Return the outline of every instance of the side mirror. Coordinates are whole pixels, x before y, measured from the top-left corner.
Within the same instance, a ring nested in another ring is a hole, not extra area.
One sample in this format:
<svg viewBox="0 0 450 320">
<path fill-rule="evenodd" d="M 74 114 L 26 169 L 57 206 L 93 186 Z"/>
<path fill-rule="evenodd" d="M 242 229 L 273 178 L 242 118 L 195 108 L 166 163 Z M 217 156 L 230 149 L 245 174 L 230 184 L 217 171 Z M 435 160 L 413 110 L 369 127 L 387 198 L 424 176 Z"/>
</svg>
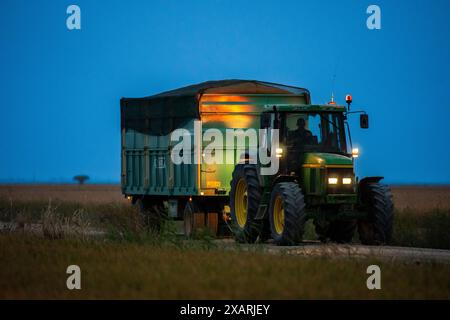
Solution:
<svg viewBox="0 0 450 320">
<path fill-rule="evenodd" d="M 370 128 L 369 127 L 369 118 L 368 114 L 361 114 L 360 117 L 360 127 L 364 129 Z"/>
<path fill-rule="evenodd" d="M 270 127 L 270 122 L 271 116 L 270 118 L 270 113 L 262 113 L 260 119 L 260 125 L 261 129 L 268 128 Z"/>
</svg>

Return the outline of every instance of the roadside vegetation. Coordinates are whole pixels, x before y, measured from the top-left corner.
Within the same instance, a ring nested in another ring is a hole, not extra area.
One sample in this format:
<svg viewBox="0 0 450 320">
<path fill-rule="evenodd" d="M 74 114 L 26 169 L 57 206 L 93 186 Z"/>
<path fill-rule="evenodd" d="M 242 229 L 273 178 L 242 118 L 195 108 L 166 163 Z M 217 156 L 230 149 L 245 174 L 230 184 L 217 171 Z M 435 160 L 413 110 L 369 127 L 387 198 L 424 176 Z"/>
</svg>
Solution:
<svg viewBox="0 0 450 320">
<path fill-rule="evenodd" d="M 339 299 L 406 298 L 437 298 L 450 299 L 450 270 L 447 264 L 390 259 L 364 258 L 307 257 L 284 254 L 266 254 L 263 246 L 255 245 L 243 251 L 240 245 L 230 243 L 232 251 L 218 244 L 207 230 L 194 235 L 193 239 L 187 240 L 178 232 L 178 225 L 172 221 L 165 222 L 159 234 L 144 224 L 136 210 L 127 202 L 87 201 L 68 200 L 14 199 L 0 196 L 0 262 L 0 298 L 62 299 L 69 298 L 83 298 L 194 299 L 300 299 L 335 298 Z M 450 249 L 450 208 L 420 209 L 403 206 L 396 213 L 392 245 Z M 79 265 L 82 271 L 82 290 L 66 290 L 66 267 L 72 264 Z M 370 264 L 380 265 L 382 272 L 382 290 L 368 290 L 366 286 L 367 275 L 366 270 Z M 314 226 L 309 222 L 305 235 L 307 239 L 315 239 Z M 353 242 L 359 242 L 356 235 Z"/>
<path fill-rule="evenodd" d="M 55 299 L 79 298 L 84 299 L 104 298 L 119 299 L 311 299 L 371 299 L 380 298 L 411 299 L 434 298 L 449 299 L 450 273 L 448 265 L 428 263 L 423 264 L 382 261 L 372 258 L 360 260 L 356 259 L 339 259 L 265 254 L 256 249 L 252 251 L 227 251 L 214 247 L 209 248 L 196 246 L 183 247 L 167 243 L 163 245 L 134 242 L 119 242 L 92 240 L 81 241 L 74 239 L 49 240 L 27 235 L 0 235 L 0 260 L 2 264 L 0 271 L 0 298 Z M 66 287 L 66 267 L 73 264 L 81 266 L 81 290 L 70 291 Z M 379 265 L 382 271 L 381 290 L 368 290 L 366 286 L 367 275 L 366 270 L 370 264 Z"/>
<path fill-rule="evenodd" d="M 143 226 L 136 211 L 127 203 L 84 203 L 56 201 L 11 201 L 0 198 L 0 220 L 4 223 L 15 223 L 20 229 L 35 224 L 41 224 L 45 235 L 49 238 L 61 238 L 68 233 L 77 233 L 81 235 L 86 233 L 99 234 L 98 231 L 112 239 L 121 240 L 131 240 L 135 241 L 148 239 L 148 232 Z M 441 249 L 450 249 L 450 209 L 430 209 L 422 212 L 415 209 L 403 208 L 395 212 L 394 230 L 391 245 L 398 246 L 417 247 Z M 311 221 L 306 225 L 305 238 L 309 240 L 316 240 L 314 227 Z M 176 226 L 167 222 L 168 234 L 176 235 Z M 356 235 L 353 242 L 358 243 L 359 239 Z M 207 233 L 203 237 L 207 237 Z"/>
</svg>

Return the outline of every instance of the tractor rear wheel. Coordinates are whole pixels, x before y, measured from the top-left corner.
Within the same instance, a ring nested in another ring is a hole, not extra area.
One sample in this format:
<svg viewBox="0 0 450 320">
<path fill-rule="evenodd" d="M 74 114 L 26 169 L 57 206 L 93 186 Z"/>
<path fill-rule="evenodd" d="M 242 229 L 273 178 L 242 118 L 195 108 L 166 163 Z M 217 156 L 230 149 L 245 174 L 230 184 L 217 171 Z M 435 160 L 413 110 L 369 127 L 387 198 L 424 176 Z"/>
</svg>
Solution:
<svg viewBox="0 0 450 320">
<path fill-rule="evenodd" d="M 261 232 L 263 224 L 263 220 L 256 220 L 255 217 L 256 217 L 262 194 L 262 189 L 260 185 L 257 166 L 249 164 L 240 164 L 236 165 L 232 175 L 230 195 L 231 223 L 231 227 L 236 241 L 246 243 L 254 243 Z"/>
<path fill-rule="evenodd" d="M 364 208 L 367 212 L 367 217 L 358 221 L 358 230 L 361 243 L 369 245 L 380 245 L 387 244 L 391 240 L 393 224 L 393 208 L 392 195 L 389 187 L 380 183 L 368 183 L 362 187 L 361 193 L 361 198 Z"/>
<path fill-rule="evenodd" d="M 304 198 L 300 188 L 295 182 L 282 182 L 275 185 L 271 195 L 269 214 L 269 218 L 272 237 L 277 245 L 294 245 L 302 241 L 306 219 Z"/>
</svg>

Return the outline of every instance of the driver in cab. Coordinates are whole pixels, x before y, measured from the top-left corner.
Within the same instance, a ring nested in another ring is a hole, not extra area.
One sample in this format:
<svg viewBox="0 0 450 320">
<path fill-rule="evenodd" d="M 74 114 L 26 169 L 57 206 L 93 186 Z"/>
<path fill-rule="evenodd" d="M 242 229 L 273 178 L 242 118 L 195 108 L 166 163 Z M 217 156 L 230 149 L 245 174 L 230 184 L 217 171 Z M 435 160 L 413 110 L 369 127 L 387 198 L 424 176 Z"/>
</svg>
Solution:
<svg viewBox="0 0 450 320">
<path fill-rule="evenodd" d="M 291 145 L 300 146 L 302 146 L 306 144 L 312 144 L 313 140 L 313 137 L 312 132 L 305 128 L 306 126 L 306 122 L 304 118 L 301 117 L 297 119 L 297 129 L 290 132 L 289 133 L 289 141 Z"/>
</svg>

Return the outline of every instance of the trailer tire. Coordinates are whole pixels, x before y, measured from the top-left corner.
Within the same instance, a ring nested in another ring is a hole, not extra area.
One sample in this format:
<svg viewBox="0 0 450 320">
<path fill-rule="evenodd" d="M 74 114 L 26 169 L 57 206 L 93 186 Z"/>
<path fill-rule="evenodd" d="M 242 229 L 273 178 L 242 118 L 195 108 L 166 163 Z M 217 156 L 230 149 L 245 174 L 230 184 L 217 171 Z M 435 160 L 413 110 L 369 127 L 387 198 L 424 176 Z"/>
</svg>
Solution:
<svg viewBox="0 0 450 320">
<path fill-rule="evenodd" d="M 201 229 L 205 228 L 205 214 L 202 212 L 200 210 L 196 203 L 191 201 L 187 201 L 183 214 L 183 219 L 184 233 L 187 238 L 192 237 L 195 233 L 197 231 Z"/>
<path fill-rule="evenodd" d="M 272 192 L 271 197 L 269 213 L 269 218 L 272 237 L 277 245 L 295 245 L 302 241 L 306 219 L 304 197 L 299 186 L 294 182 L 282 182 L 275 185 Z"/>
<path fill-rule="evenodd" d="M 257 220 L 255 219 L 261 199 L 262 193 L 262 188 L 259 181 L 257 166 L 249 164 L 239 164 L 236 165 L 232 175 L 230 195 L 231 223 L 231 229 L 237 242 L 246 243 L 254 243 L 261 232 L 263 224 L 263 220 Z"/>
<path fill-rule="evenodd" d="M 368 245 L 381 245 L 389 243 L 392 237 L 393 221 L 394 216 L 393 211 L 393 205 L 392 196 L 389 186 L 379 183 L 366 183 L 361 190 L 361 199 L 363 207 L 367 212 L 367 217 L 358 221 L 358 230 L 361 243 Z"/>
<path fill-rule="evenodd" d="M 156 232 L 160 232 L 163 224 L 166 219 L 167 221 L 167 214 L 164 208 L 163 201 L 158 200 L 148 199 L 143 197 L 136 200 L 135 205 L 138 209 L 139 214 L 144 224 L 152 230 Z"/>
</svg>

